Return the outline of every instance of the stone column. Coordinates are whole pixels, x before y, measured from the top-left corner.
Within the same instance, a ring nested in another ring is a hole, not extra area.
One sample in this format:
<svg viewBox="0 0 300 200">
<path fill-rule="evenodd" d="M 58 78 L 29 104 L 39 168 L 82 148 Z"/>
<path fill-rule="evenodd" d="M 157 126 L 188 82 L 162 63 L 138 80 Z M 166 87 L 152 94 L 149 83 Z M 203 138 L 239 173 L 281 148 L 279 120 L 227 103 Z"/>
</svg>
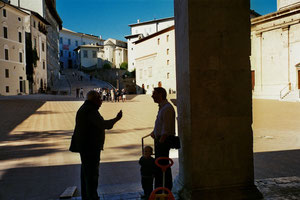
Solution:
<svg viewBox="0 0 300 200">
<path fill-rule="evenodd" d="M 223 199 L 260 199 L 261 195 L 254 185 L 253 152 L 252 117 L 252 110 L 250 57 L 250 0 L 174 0 L 175 12 L 176 58 L 177 90 L 178 130 L 182 143 L 182 148 L 179 153 L 180 170 L 175 184 L 179 189 L 179 194 L 183 200 Z"/>
</svg>

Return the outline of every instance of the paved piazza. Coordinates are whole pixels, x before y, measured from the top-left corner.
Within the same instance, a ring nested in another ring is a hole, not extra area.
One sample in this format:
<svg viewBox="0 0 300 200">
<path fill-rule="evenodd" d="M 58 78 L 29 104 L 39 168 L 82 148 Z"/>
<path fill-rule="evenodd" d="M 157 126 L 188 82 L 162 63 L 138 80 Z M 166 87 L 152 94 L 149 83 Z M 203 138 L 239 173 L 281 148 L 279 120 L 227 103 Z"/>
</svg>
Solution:
<svg viewBox="0 0 300 200">
<path fill-rule="evenodd" d="M 0 199 L 56 199 L 68 187 L 73 185 L 80 187 L 79 173 L 80 169 L 80 162 L 78 154 L 69 152 L 68 148 L 75 123 L 75 116 L 77 109 L 84 103 L 75 99 L 52 98 L 46 101 L 44 97 L 38 98 L 10 98 L 0 97 L 0 110 L 1 114 L 0 125 Z M 152 130 L 158 107 L 149 96 L 143 95 L 132 99 L 125 103 L 104 103 L 99 111 L 105 119 L 113 118 L 119 110 L 123 109 L 123 117 L 112 130 L 107 131 L 105 149 L 101 154 L 100 181 L 99 193 L 106 194 L 141 191 L 138 162 L 137 161 L 141 155 L 141 137 L 147 134 Z M 300 176 L 300 164 L 299 160 L 300 152 L 300 102 L 284 102 L 268 100 L 254 100 L 253 107 L 254 121 L 253 119 L 255 162 L 255 177 L 259 179 L 294 176 Z M 173 167 L 174 175 L 178 174 L 178 163 Z M 172 157 L 177 161 L 177 151 L 172 151 Z M 145 143 L 152 144 L 150 137 Z"/>
</svg>

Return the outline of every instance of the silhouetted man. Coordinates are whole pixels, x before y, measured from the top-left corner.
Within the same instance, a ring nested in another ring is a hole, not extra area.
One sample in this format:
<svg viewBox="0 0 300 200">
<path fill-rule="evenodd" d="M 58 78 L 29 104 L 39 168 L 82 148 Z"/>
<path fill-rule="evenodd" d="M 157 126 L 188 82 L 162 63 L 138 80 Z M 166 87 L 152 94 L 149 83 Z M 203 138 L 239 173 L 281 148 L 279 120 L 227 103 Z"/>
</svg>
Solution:
<svg viewBox="0 0 300 200">
<path fill-rule="evenodd" d="M 81 163 L 81 192 L 83 200 L 98 200 L 99 198 L 97 191 L 98 183 L 99 171 L 100 153 L 103 148 L 104 143 L 105 139 L 105 129 L 111 129 L 117 121 L 119 121 L 122 117 L 122 111 L 120 111 L 114 119 L 108 120 L 104 120 L 98 111 L 102 104 L 102 100 L 100 94 L 96 91 L 89 91 L 87 95 L 87 99 L 77 112 L 76 117 L 76 123 L 74 133 L 71 142 L 70 151 L 80 153 Z"/>
<path fill-rule="evenodd" d="M 151 135 L 154 139 L 155 143 L 155 159 L 162 157 L 169 157 L 169 152 L 170 148 L 165 141 L 169 135 L 175 135 L 175 111 L 172 105 L 168 102 L 166 98 L 167 94 L 165 89 L 161 87 L 156 87 L 153 92 L 152 97 L 155 103 L 159 104 L 159 109 L 155 123 L 154 129 L 151 133 Z M 157 167 L 155 174 L 155 188 L 162 187 L 163 185 L 163 174 L 161 169 Z M 165 174 L 165 187 L 171 190 L 172 188 L 172 179 L 171 168 L 168 168 Z M 169 161 L 162 160 L 159 164 L 167 165 Z"/>
</svg>

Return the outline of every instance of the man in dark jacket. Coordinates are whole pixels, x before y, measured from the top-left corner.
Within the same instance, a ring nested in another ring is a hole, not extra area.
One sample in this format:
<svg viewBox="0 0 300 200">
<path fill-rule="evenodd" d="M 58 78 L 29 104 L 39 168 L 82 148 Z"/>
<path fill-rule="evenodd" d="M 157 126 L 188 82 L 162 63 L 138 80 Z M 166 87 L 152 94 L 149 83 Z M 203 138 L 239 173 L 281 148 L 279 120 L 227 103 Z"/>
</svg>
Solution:
<svg viewBox="0 0 300 200">
<path fill-rule="evenodd" d="M 98 111 L 102 104 L 102 100 L 100 94 L 95 91 L 90 91 L 87 95 L 87 99 L 77 112 L 76 117 L 76 123 L 74 133 L 71 142 L 70 151 L 80 153 L 81 163 L 81 192 L 83 200 L 90 200 L 99 199 L 97 191 L 98 184 L 99 170 L 100 153 L 103 148 L 104 143 L 105 139 L 105 129 L 111 129 L 117 121 L 119 121 L 122 117 L 122 111 L 120 111 L 114 119 L 108 120 L 104 120 Z"/>
</svg>

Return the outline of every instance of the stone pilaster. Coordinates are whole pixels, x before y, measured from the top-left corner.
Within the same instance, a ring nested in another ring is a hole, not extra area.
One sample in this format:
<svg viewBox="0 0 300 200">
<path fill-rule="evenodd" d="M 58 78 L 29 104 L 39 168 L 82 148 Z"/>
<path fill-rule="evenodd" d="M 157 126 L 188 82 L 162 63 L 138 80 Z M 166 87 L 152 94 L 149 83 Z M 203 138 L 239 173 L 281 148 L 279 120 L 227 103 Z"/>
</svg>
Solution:
<svg viewBox="0 0 300 200">
<path fill-rule="evenodd" d="M 262 197 L 254 184 L 253 155 L 252 114 L 251 80 L 250 61 L 250 4 L 249 0 L 175 0 L 175 19 L 176 53 L 178 129 L 182 142 L 182 148 L 179 154 L 180 169 L 176 184 L 181 186 L 179 193 L 182 198 L 195 200 L 202 199 L 257 199 Z"/>
</svg>

